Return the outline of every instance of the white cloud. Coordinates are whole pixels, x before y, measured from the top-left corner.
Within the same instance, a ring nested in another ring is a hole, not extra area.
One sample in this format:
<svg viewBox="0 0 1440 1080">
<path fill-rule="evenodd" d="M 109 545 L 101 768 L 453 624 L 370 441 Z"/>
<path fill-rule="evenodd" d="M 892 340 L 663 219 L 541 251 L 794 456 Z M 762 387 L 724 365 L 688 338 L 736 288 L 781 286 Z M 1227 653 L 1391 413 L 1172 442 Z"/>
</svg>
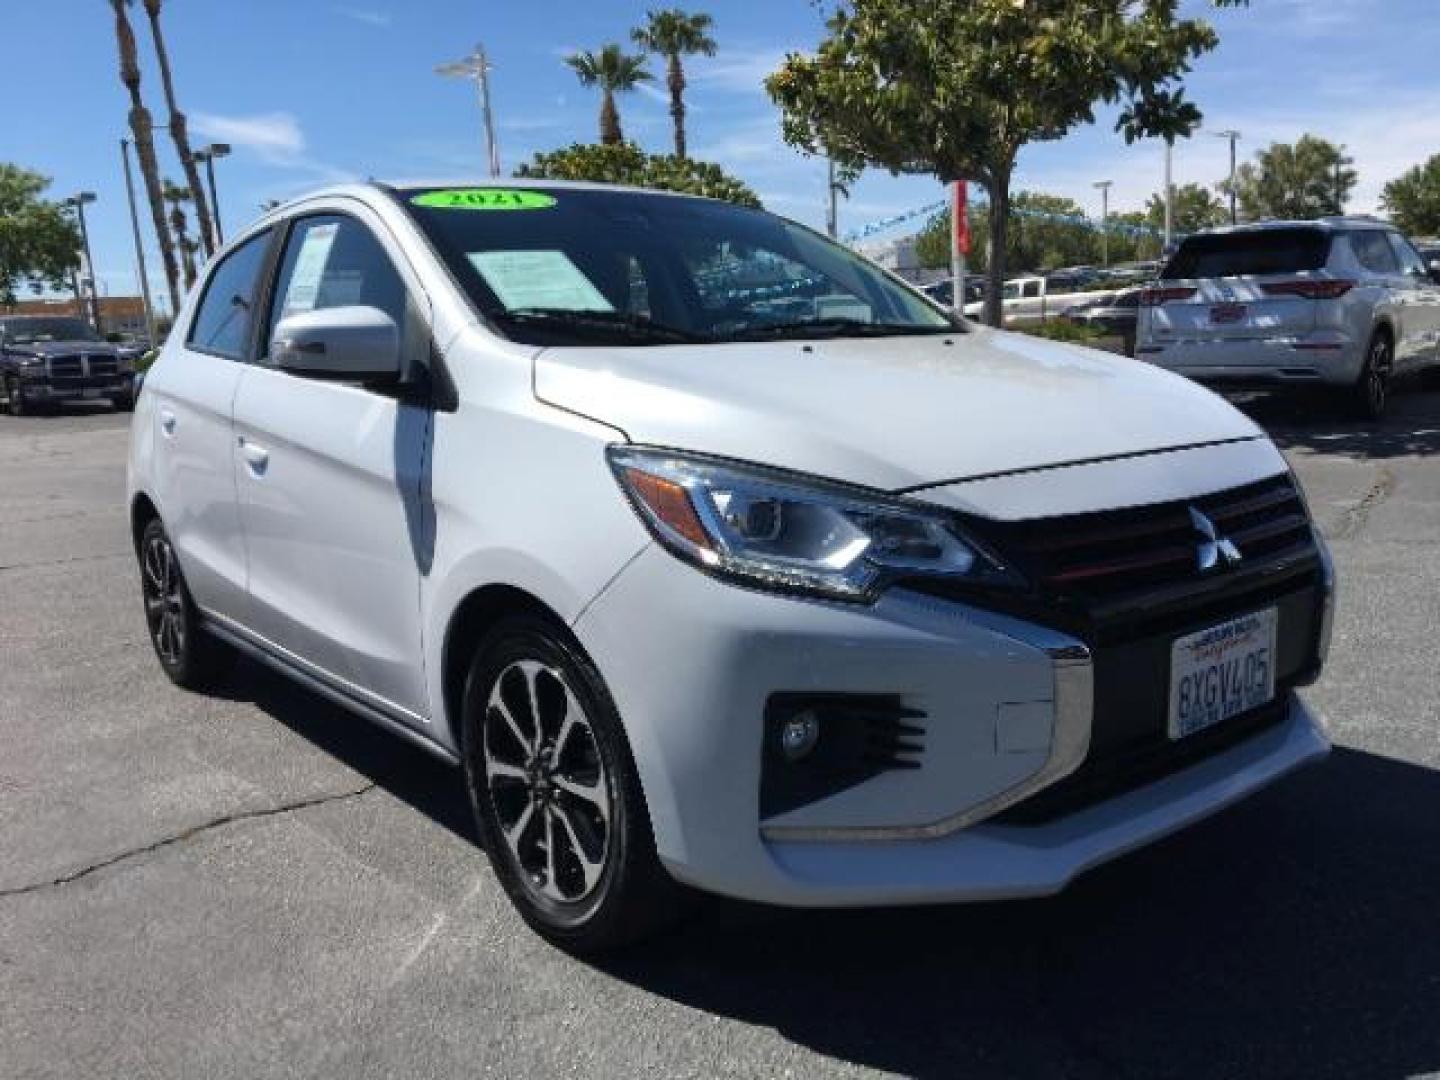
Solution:
<svg viewBox="0 0 1440 1080">
<path fill-rule="evenodd" d="M 292 114 L 280 112 L 250 116 L 228 116 L 199 112 L 193 115 L 193 122 L 198 132 L 205 137 L 250 150 L 267 161 L 284 163 L 301 155 L 305 148 L 305 137 L 298 122 Z"/>
<path fill-rule="evenodd" d="M 735 93 L 752 93 L 764 96 L 764 80 L 780 68 L 788 52 L 805 51 L 799 47 L 779 47 L 769 46 L 761 48 L 734 48 L 714 58 L 693 60 L 687 69 L 688 79 L 699 88 L 720 90 Z"/>
<path fill-rule="evenodd" d="M 336 14 L 349 19 L 375 27 L 388 27 L 392 21 L 391 13 L 376 10 L 347 7 L 336 7 L 332 9 Z"/>
</svg>

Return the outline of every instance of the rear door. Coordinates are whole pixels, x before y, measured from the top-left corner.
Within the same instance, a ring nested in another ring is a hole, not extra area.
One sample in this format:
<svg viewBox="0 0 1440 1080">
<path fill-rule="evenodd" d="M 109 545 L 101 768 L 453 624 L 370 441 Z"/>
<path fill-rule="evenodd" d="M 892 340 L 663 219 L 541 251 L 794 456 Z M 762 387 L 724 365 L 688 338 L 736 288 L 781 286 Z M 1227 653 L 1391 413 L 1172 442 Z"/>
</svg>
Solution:
<svg viewBox="0 0 1440 1080">
<path fill-rule="evenodd" d="M 1387 230 L 1385 234 L 1395 252 L 1403 279 L 1405 299 L 1404 318 L 1411 326 L 1409 333 L 1413 334 L 1415 341 L 1408 360 L 1415 365 L 1429 365 L 1440 361 L 1440 287 L 1425 261 L 1409 241 L 1398 233 Z"/>
<path fill-rule="evenodd" d="M 155 446 L 154 493 L 192 594 L 201 609 L 243 621 L 246 613 L 246 559 L 236 502 L 232 408 L 236 390 L 253 349 L 260 282 L 271 253 L 272 231 L 267 229 L 245 241 L 215 264 L 183 338 L 166 348 L 164 358 L 147 377 L 147 391 L 154 399 Z"/>
<path fill-rule="evenodd" d="M 287 373 L 270 364 L 268 344 L 280 319 L 293 313 L 356 305 L 376 307 L 395 319 L 413 361 L 421 364 L 429 345 L 428 309 L 422 292 L 379 219 L 357 203 L 343 212 L 331 209 L 294 218 L 279 258 L 258 363 L 247 368 L 235 398 L 236 482 L 249 556 L 250 629 L 351 693 L 407 722 L 420 722 L 428 715 L 422 659 L 419 596 L 421 575 L 428 570 L 432 535 L 423 476 L 433 417 L 427 405 L 407 402 L 396 391 Z"/>
<path fill-rule="evenodd" d="M 1326 229 L 1299 227 L 1205 234 L 1187 238 L 1164 271 L 1159 290 L 1165 301 L 1146 310 L 1147 340 L 1254 340 L 1307 334 L 1316 327 L 1316 306 L 1336 285 L 1325 271 L 1333 239 Z"/>
</svg>

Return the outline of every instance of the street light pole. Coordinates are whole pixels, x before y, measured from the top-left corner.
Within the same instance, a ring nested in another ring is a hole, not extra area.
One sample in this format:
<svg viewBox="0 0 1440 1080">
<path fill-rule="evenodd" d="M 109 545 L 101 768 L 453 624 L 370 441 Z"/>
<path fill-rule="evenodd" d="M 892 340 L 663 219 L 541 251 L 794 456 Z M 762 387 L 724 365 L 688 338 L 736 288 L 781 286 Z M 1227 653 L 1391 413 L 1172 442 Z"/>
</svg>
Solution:
<svg viewBox="0 0 1440 1080">
<path fill-rule="evenodd" d="M 1108 193 L 1114 182 L 1106 179 L 1105 181 L 1095 182 L 1092 186 L 1100 190 L 1102 199 L 1101 231 L 1102 253 L 1102 266 L 1108 268 L 1109 264 L 1108 239 Z"/>
<path fill-rule="evenodd" d="M 146 268 L 130 164 L 128 139 L 121 139 L 122 161 L 138 270 L 139 282 L 144 306 L 148 343 L 153 348 L 156 344 L 156 324 Z M 218 229 L 218 205 L 211 203 L 215 210 Z"/>
<path fill-rule="evenodd" d="M 1236 179 L 1237 171 L 1236 145 L 1242 134 L 1237 130 L 1225 130 L 1212 133 L 1215 137 L 1228 139 L 1229 143 L 1229 180 L 1228 184 L 1230 219 L 1232 226 L 1238 224 Z"/>
<path fill-rule="evenodd" d="M 97 198 L 94 192 L 82 191 L 64 201 L 66 205 L 74 207 L 77 212 L 90 286 L 90 300 L 89 305 L 92 324 L 96 330 L 100 331 L 100 316 L 98 294 L 96 288 L 96 275 L 84 209 L 85 205 L 95 202 Z"/>
<path fill-rule="evenodd" d="M 232 147 L 226 143 L 213 143 L 193 154 L 194 159 L 206 163 L 207 183 L 213 215 L 214 230 L 213 247 L 217 250 L 223 245 L 224 239 L 218 200 L 214 163 L 215 159 L 229 156 Z"/>
<path fill-rule="evenodd" d="M 1173 220 L 1174 216 L 1172 171 L 1173 143 L 1167 137 L 1165 145 L 1164 186 L 1164 245 L 1167 256 L 1173 243 Z"/>
<path fill-rule="evenodd" d="M 463 78 L 477 83 L 486 143 L 489 173 L 492 178 L 498 178 L 501 174 L 500 159 L 492 115 L 488 75 L 491 68 L 483 44 L 478 44 L 473 52 L 460 60 L 438 66 L 435 73 L 445 77 Z"/>
</svg>

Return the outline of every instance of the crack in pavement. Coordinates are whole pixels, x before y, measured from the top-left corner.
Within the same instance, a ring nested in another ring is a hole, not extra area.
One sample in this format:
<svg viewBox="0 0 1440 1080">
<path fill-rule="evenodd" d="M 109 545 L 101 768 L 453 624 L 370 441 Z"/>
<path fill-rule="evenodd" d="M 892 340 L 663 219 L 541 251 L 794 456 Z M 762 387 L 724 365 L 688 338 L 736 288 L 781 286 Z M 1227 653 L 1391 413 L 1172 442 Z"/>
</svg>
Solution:
<svg viewBox="0 0 1440 1080">
<path fill-rule="evenodd" d="M 134 558 L 133 554 L 128 552 L 117 552 L 104 554 L 68 557 L 45 561 L 27 562 L 8 564 L 0 564 L 0 572 L 54 567 L 82 563 L 102 561 L 123 558 Z"/>
<path fill-rule="evenodd" d="M 1376 480 L 1356 504 L 1346 510 L 1332 536 L 1336 540 L 1347 540 L 1356 538 L 1367 526 L 1370 514 L 1393 494 L 1397 485 L 1397 478 L 1393 470 L 1387 465 L 1377 465 L 1378 472 Z"/>
<path fill-rule="evenodd" d="M 49 889 L 64 886 L 103 870 L 189 840 L 197 836 L 234 823 L 277 816 L 296 811 L 359 797 L 375 789 L 378 784 L 371 782 L 356 789 L 321 795 L 273 807 L 231 813 L 186 829 L 181 832 L 107 858 L 53 879 L 9 888 L 0 889 L 0 899 L 30 894 Z"/>
</svg>

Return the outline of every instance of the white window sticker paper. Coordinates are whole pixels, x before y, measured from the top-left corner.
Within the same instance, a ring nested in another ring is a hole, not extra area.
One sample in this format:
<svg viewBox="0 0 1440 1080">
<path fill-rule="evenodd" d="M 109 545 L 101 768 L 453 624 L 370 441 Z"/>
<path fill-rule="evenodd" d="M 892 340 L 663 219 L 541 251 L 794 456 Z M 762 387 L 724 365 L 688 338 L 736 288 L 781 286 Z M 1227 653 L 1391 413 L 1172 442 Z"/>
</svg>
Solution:
<svg viewBox="0 0 1440 1080">
<path fill-rule="evenodd" d="M 507 310 L 537 308 L 582 311 L 614 311 L 614 307 L 563 251 L 494 251 L 469 254 L 468 258 Z"/>
<path fill-rule="evenodd" d="M 320 285 L 339 226 L 336 221 L 308 227 L 294 266 L 282 305 L 282 317 L 313 310 L 316 306 Z"/>
</svg>

